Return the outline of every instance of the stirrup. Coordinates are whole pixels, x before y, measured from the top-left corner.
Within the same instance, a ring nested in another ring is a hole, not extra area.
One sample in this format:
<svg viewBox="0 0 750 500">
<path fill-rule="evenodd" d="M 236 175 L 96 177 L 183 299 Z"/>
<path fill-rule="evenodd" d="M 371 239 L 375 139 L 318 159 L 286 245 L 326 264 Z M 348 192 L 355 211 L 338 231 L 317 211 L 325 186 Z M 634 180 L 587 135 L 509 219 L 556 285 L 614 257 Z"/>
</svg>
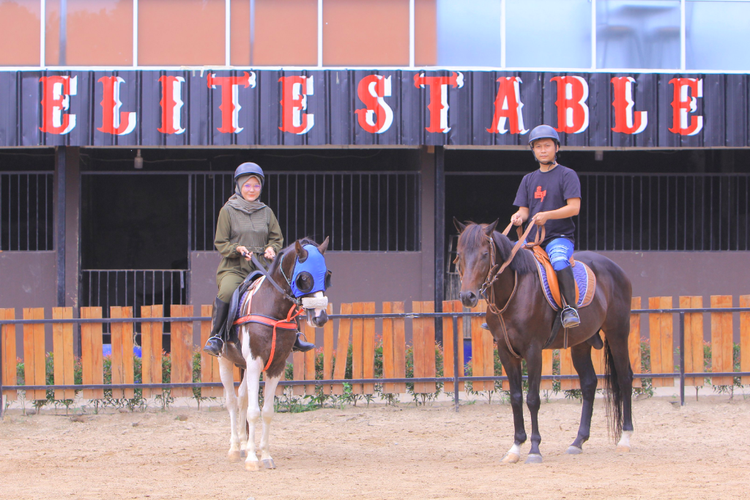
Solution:
<svg viewBox="0 0 750 500">
<path fill-rule="evenodd" d="M 223 339 L 217 336 L 213 336 L 208 339 L 205 346 L 203 347 L 203 351 L 212 356 L 219 357 L 223 348 Z"/>
<path fill-rule="evenodd" d="M 570 306 L 566 306 L 561 313 L 561 320 L 563 328 L 574 328 L 580 326 L 580 318 L 576 309 Z"/>
<path fill-rule="evenodd" d="M 300 332 L 296 332 L 296 336 L 295 343 L 292 349 L 293 352 L 306 352 L 310 350 L 315 348 L 315 344 L 304 341 L 301 338 L 305 335 Z"/>
</svg>

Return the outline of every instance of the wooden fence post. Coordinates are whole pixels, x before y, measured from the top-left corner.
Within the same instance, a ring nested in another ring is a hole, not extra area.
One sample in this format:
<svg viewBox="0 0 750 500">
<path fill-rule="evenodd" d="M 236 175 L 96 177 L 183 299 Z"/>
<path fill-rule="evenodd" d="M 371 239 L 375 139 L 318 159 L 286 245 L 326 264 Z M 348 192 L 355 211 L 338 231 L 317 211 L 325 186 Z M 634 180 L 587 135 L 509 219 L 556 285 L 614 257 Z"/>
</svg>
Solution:
<svg viewBox="0 0 750 500">
<path fill-rule="evenodd" d="M 343 318 L 339 320 L 338 340 L 336 348 L 336 355 L 334 373 L 334 380 L 341 380 L 345 379 L 347 361 L 350 338 L 350 332 L 352 321 L 350 318 Z M 342 303 L 340 306 L 340 315 L 350 315 L 352 312 L 352 304 L 346 304 Z M 334 384 L 332 387 L 332 393 L 336 395 L 342 395 L 344 392 L 343 384 Z"/>
<path fill-rule="evenodd" d="M 704 357 L 703 346 L 704 342 L 703 313 L 686 313 L 684 316 L 684 346 L 685 372 L 704 372 Z M 700 296 L 679 296 L 679 307 L 685 309 L 703 307 L 703 298 Z M 685 385 L 700 387 L 704 385 L 702 377 L 686 377 L 685 381 Z"/>
<path fill-rule="evenodd" d="M 629 356 L 633 373 L 642 374 L 641 351 L 641 313 L 631 313 L 630 318 L 630 331 L 628 345 Z M 636 310 L 641 308 L 641 297 L 631 297 L 631 310 Z M 633 386 L 643 386 L 643 380 L 640 378 L 633 380 Z"/>
<path fill-rule="evenodd" d="M 447 316 L 443 318 L 443 376 L 448 377 L 454 377 L 454 354 L 457 349 L 458 359 L 458 377 L 464 376 L 463 328 L 462 330 L 463 320 L 462 316 L 457 318 L 457 342 L 454 341 L 453 317 Z M 461 301 L 455 300 L 453 301 L 443 301 L 443 312 L 463 312 Z M 444 386 L 444 392 L 449 393 L 456 391 L 453 382 L 446 382 Z M 464 391 L 464 383 L 459 381 L 458 391 Z"/>
<path fill-rule="evenodd" d="M 366 318 L 363 323 L 363 378 L 374 378 L 375 346 L 375 318 Z M 368 302 L 363 304 L 363 314 L 375 314 L 375 302 Z M 363 394 L 374 394 L 375 385 L 372 383 L 367 384 L 363 384 Z"/>
<path fill-rule="evenodd" d="M 219 369 L 218 358 L 210 355 L 201 349 L 203 345 L 204 346 L 211 335 L 211 321 L 201 321 L 200 325 L 201 337 L 200 353 L 201 357 L 201 382 L 211 383 L 214 382 L 221 382 Z M 201 397 L 220 397 L 224 395 L 223 387 L 203 387 L 201 390 Z M 204 305 L 201 306 L 201 317 L 212 317 L 213 305 Z"/>
<path fill-rule="evenodd" d="M 54 373 L 54 385 L 71 385 L 75 384 L 74 374 L 75 364 L 73 349 L 73 324 L 69 323 L 53 323 L 53 351 Z M 53 319 L 72 319 L 73 316 L 71 307 L 56 307 L 52 309 L 52 315 Z M 75 396 L 75 389 L 65 389 L 63 390 L 55 390 L 55 394 L 54 398 L 57 400 L 72 400 Z"/>
<path fill-rule="evenodd" d="M 750 312 L 740 312 L 740 370 L 744 372 L 750 372 Z M 739 306 L 743 308 L 750 308 L 750 295 L 743 295 L 739 297 Z M 750 384 L 750 376 L 743 376 L 741 382 L 743 385 Z"/>
<path fill-rule="evenodd" d="M 182 321 L 171 322 L 171 366 L 170 383 L 188 383 L 192 382 L 193 327 L 192 322 Z M 170 317 L 192 317 L 193 313 L 193 306 L 172 304 L 170 307 Z M 189 397 L 193 396 L 192 388 L 173 388 L 171 391 L 171 397 Z"/>
<path fill-rule="evenodd" d="M 162 361 L 163 343 L 162 339 L 163 329 L 163 324 L 161 321 L 141 323 L 142 370 L 142 383 L 147 384 L 158 384 L 162 383 Z M 154 305 L 152 306 L 141 306 L 141 318 L 163 318 L 163 305 Z M 153 395 L 160 394 L 164 391 L 158 389 L 143 389 L 143 397 L 147 398 Z"/>
<path fill-rule="evenodd" d="M 81 348 L 82 384 L 103 384 L 103 323 L 81 323 Z M 81 307 L 80 314 L 82 319 L 102 319 L 102 307 Z M 102 399 L 104 396 L 104 389 L 83 389 L 82 393 L 83 399 Z"/>
<path fill-rule="evenodd" d="M 711 372 L 733 372 L 733 337 L 732 314 L 728 313 L 711 312 Z M 711 296 L 711 308 L 721 308 L 732 307 L 732 296 Z M 712 385 L 725 385 L 729 386 L 733 385 L 733 377 L 729 376 L 724 376 L 720 377 L 712 377 Z"/>
<path fill-rule="evenodd" d="M 3 373 L 0 373 L 3 382 L 3 386 L 10 385 L 17 385 L 17 354 L 16 329 L 14 324 L 10 324 L 1 326 L 0 333 L 0 342 L 2 342 L 2 358 Z M 0 313 L 0 319 L 12 320 L 15 319 L 15 309 L 11 308 L 1 308 Z M 17 390 L 11 390 L 3 389 L 3 394 L 9 402 L 17 399 Z"/>
<path fill-rule="evenodd" d="M 422 317 L 413 319 L 413 369 L 415 378 L 426 377 L 435 377 L 436 372 L 435 355 L 435 337 L 434 318 L 429 317 L 427 318 Z M 437 390 L 435 382 L 423 382 L 414 384 L 414 393 L 418 394 L 433 393 Z M 430 313 L 434 312 L 434 302 L 415 302 L 412 303 L 412 309 L 414 313 Z"/>
<path fill-rule="evenodd" d="M 650 313 L 649 318 L 651 373 L 674 373 L 673 332 L 673 322 L 672 313 Z M 672 309 L 672 297 L 649 297 L 649 309 Z M 652 378 L 652 387 L 674 387 L 674 378 Z"/>
<path fill-rule="evenodd" d="M 113 322 L 111 325 L 111 345 L 112 349 L 111 366 L 111 370 L 112 384 L 134 384 L 134 379 L 133 322 Z M 110 317 L 114 319 L 120 319 L 133 318 L 133 311 L 132 307 L 111 306 L 110 309 Z M 118 398 L 130 399 L 134 398 L 134 389 L 113 390 L 113 397 Z"/>
</svg>

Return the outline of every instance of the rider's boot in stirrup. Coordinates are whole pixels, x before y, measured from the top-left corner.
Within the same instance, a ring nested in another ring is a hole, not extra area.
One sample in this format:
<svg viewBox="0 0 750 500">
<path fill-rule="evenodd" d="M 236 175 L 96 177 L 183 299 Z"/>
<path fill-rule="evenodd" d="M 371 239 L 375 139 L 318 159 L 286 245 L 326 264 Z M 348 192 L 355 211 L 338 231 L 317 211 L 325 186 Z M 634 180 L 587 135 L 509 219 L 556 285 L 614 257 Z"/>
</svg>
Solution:
<svg viewBox="0 0 750 500">
<path fill-rule="evenodd" d="M 560 290 L 564 300 L 565 305 L 561 313 L 562 326 L 565 328 L 574 328 L 580 326 L 580 318 L 575 306 L 576 302 L 576 293 L 575 280 L 572 268 L 569 266 L 561 270 L 556 272 Z"/>
<path fill-rule="evenodd" d="M 207 341 L 203 349 L 204 351 L 213 356 L 219 357 L 223 347 L 223 333 L 229 310 L 229 304 L 222 301 L 217 297 L 215 300 L 212 317 L 212 332 L 211 336 Z"/>
<path fill-rule="evenodd" d="M 292 351 L 301 352 L 306 352 L 314 348 L 315 344 L 307 342 L 301 339 L 305 336 L 301 332 L 297 332 L 296 337 L 295 343 L 293 346 Z"/>
</svg>

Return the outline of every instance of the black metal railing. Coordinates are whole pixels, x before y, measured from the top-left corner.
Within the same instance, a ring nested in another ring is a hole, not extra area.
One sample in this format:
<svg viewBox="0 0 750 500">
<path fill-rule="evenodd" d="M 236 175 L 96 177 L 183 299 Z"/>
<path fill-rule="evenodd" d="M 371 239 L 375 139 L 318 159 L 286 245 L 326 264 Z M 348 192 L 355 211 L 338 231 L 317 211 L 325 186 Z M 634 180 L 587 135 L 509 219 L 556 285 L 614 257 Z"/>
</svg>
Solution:
<svg viewBox="0 0 750 500">
<path fill-rule="evenodd" d="M 0 173 L 0 251 L 44 251 L 53 249 L 53 172 L 14 172 L 12 173 Z"/>
<path fill-rule="evenodd" d="M 311 237 L 321 240 L 326 236 L 330 238 L 329 249 L 339 251 L 420 251 L 420 176 L 419 172 L 332 172 L 328 173 L 278 172 L 267 174 L 267 189 L 262 198 L 275 211 L 287 243 L 303 237 Z M 232 173 L 191 173 L 191 250 L 210 251 L 214 249 L 213 242 L 217 217 L 220 209 L 233 192 Z"/>
</svg>

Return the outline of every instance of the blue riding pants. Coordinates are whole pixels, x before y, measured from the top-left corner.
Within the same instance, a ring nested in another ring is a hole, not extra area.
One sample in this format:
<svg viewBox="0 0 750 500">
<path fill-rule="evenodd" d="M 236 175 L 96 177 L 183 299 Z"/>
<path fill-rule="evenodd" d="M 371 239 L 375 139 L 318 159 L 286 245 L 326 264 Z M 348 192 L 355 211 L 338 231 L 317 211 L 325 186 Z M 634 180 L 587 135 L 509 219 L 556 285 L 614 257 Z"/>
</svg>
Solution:
<svg viewBox="0 0 750 500">
<path fill-rule="evenodd" d="M 570 259 L 574 251 L 574 245 L 572 241 L 566 238 L 557 238 L 552 240 L 547 244 L 545 249 L 549 257 L 552 266 L 555 271 L 560 271 L 570 266 Z"/>
</svg>

